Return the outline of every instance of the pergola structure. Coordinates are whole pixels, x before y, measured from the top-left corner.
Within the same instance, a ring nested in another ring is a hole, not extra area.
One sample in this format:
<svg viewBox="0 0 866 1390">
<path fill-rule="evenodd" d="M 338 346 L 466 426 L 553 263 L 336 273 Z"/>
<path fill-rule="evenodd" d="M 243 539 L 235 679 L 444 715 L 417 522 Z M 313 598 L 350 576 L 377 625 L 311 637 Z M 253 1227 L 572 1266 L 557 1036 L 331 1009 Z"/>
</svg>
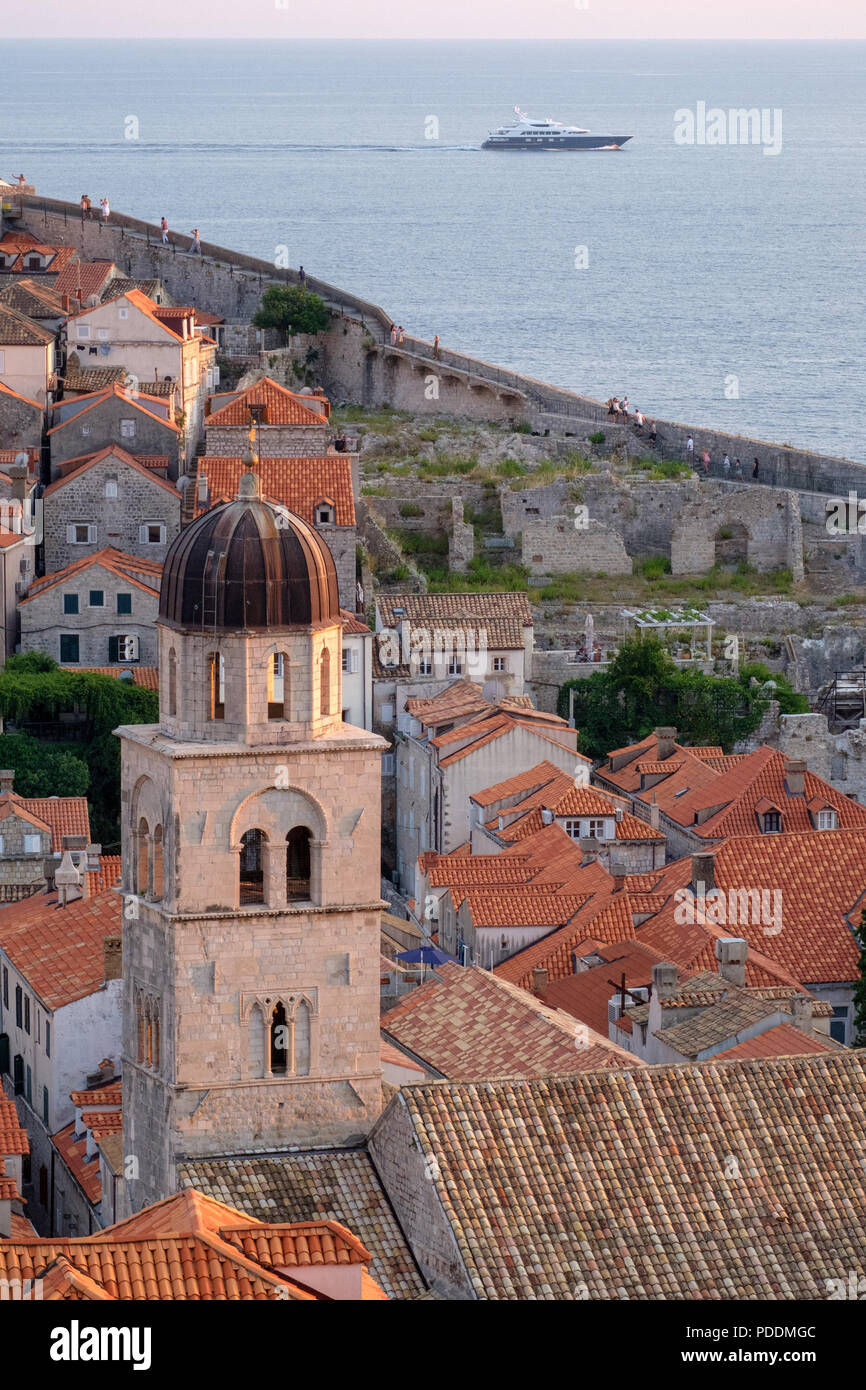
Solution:
<svg viewBox="0 0 866 1390">
<path fill-rule="evenodd" d="M 680 609 L 669 609 L 659 608 L 622 611 L 622 617 L 634 624 L 641 638 L 648 634 L 653 634 L 661 638 L 668 629 L 688 630 L 692 634 L 690 646 L 693 657 L 697 656 L 696 645 L 698 641 L 706 646 L 705 659 L 712 660 L 712 636 L 714 621 L 698 610 L 692 607 Z"/>
</svg>

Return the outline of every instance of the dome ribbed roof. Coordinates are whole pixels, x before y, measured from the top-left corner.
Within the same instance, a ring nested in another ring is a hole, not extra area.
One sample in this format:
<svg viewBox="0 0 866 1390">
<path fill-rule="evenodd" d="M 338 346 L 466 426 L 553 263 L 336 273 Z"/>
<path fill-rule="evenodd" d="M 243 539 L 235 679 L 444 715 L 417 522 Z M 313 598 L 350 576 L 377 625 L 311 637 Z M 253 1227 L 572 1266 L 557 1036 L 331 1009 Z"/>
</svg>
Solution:
<svg viewBox="0 0 866 1390">
<path fill-rule="evenodd" d="M 337 575 L 333 558 L 326 544 L 302 518 L 261 500 L 257 476 L 251 473 L 242 477 L 237 499 L 211 508 L 179 534 L 171 545 L 164 565 L 160 599 L 160 618 L 183 627 L 229 630 L 294 626 L 340 621 Z"/>
</svg>

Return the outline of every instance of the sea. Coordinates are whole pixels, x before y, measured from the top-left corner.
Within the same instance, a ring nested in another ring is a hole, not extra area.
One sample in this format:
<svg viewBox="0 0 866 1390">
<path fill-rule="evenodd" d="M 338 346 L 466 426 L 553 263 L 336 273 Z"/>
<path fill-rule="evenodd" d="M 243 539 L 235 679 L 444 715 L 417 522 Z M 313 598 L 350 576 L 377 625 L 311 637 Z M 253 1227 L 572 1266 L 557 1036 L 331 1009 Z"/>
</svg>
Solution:
<svg viewBox="0 0 866 1390">
<path fill-rule="evenodd" d="M 0 41 L 0 175 L 24 175 L 46 196 L 108 198 L 114 208 L 188 232 L 196 225 L 205 240 L 295 266 L 382 305 L 407 331 L 595 397 L 624 396 L 646 413 L 865 460 L 866 295 L 866 43 L 217 41 L 194 41 Z M 531 115 L 634 138 L 619 152 L 515 154 L 481 151 L 488 130 L 511 121 L 515 104 Z M 764 114 L 765 143 L 698 143 L 712 113 L 753 107 Z"/>
</svg>

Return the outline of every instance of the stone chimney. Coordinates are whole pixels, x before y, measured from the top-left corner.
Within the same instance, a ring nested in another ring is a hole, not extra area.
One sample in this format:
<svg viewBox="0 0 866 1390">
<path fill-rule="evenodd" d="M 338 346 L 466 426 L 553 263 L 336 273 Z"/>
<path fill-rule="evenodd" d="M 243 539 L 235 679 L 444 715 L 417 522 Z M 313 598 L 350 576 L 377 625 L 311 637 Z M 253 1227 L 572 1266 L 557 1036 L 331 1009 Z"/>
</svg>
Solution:
<svg viewBox="0 0 866 1390">
<path fill-rule="evenodd" d="M 654 965 L 652 969 L 652 981 L 653 993 L 656 999 L 661 1000 L 670 998 L 676 993 L 678 981 L 677 968 L 674 964 L 663 962 Z"/>
<path fill-rule="evenodd" d="M 794 1026 L 809 1036 L 813 1036 L 813 1002 L 810 996 L 802 993 L 798 993 L 792 996 L 791 1005 Z"/>
<path fill-rule="evenodd" d="M 86 866 L 88 870 L 98 870 L 100 866 L 101 844 L 89 843 L 86 847 Z"/>
<path fill-rule="evenodd" d="M 803 796 L 805 789 L 804 779 L 807 765 L 804 760 L 789 760 L 786 766 L 785 777 L 789 794 L 793 796 Z"/>
<path fill-rule="evenodd" d="M 60 906 L 65 906 L 70 902 L 80 899 L 83 895 L 81 875 L 75 865 L 70 851 L 67 847 L 63 852 L 59 866 L 54 871 L 54 882 Z"/>
<path fill-rule="evenodd" d="M 669 758 L 675 751 L 675 743 L 677 735 L 677 730 L 674 726 L 656 727 L 653 732 L 656 738 L 656 760 L 663 761 Z"/>
<path fill-rule="evenodd" d="M 715 952 L 718 963 L 719 974 L 730 984 L 740 987 L 745 986 L 745 968 L 748 955 L 748 943 L 742 938 L 720 938 L 716 941 Z"/>
<path fill-rule="evenodd" d="M 197 495 L 196 500 L 198 506 L 207 508 L 209 501 L 209 489 L 207 477 L 204 474 L 198 477 L 197 486 Z"/>
<path fill-rule="evenodd" d="M 15 773 L 11 768 L 4 770 L 0 770 L 0 794 L 9 793 L 13 793 Z"/>
<path fill-rule="evenodd" d="M 659 808 L 655 792 L 653 791 L 649 811 L 649 824 L 652 829 L 658 830 L 659 826 Z"/>
<path fill-rule="evenodd" d="M 625 882 L 628 871 L 625 866 L 620 863 L 612 861 L 609 866 L 609 872 L 614 881 L 613 886 L 613 892 L 623 891 L 626 885 Z"/>
<path fill-rule="evenodd" d="M 104 970 L 104 982 L 122 978 L 122 945 L 121 936 L 106 936 L 103 940 Z"/>
<path fill-rule="evenodd" d="M 10 495 L 12 499 L 23 503 L 26 499 L 29 474 L 29 455 L 22 454 L 23 461 L 19 462 L 17 457 L 13 463 L 6 466 L 5 470 L 11 481 Z"/>
<path fill-rule="evenodd" d="M 601 842 L 595 838 L 591 837 L 581 837 L 578 842 L 581 850 L 581 868 L 596 861 L 601 857 L 603 850 Z"/>
<path fill-rule="evenodd" d="M 548 972 L 545 968 L 539 967 L 534 967 L 532 971 L 532 985 L 535 996 L 542 1000 L 546 999 L 548 983 Z"/>
<path fill-rule="evenodd" d="M 706 895 L 710 890 L 715 888 L 715 852 L 703 852 L 695 853 L 691 856 L 692 872 L 691 886 L 693 893 Z"/>
</svg>

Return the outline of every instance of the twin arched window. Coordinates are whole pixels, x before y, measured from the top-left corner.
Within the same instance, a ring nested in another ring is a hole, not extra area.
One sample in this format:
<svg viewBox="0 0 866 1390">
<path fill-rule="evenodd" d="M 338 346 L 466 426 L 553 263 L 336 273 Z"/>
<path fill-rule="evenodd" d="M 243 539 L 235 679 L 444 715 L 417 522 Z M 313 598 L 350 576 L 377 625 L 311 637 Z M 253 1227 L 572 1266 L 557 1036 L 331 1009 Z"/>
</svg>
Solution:
<svg viewBox="0 0 866 1390">
<path fill-rule="evenodd" d="M 139 1064 L 155 1071 L 159 1069 L 161 1048 L 160 1005 L 157 997 L 142 990 L 137 990 L 135 998 L 137 1041 L 137 1060 Z"/>
<path fill-rule="evenodd" d="M 269 1000 L 252 1005 L 249 1020 L 249 1060 L 250 1074 L 254 1077 L 307 1076 L 311 1073 L 312 1051 L 312 1023 L 313 1011 L 308 999 L 289 996 L 285 999 Z"/>
<path fill-rule="evenodd" d="M 138 823 L 135 851 L 135 892 L 139 896 L 158 900 L 162 898 L 164 889 L 163 858 L 163 834 L 161 825 L 157 825 L 151 835 L 146 818 L 142 817 Z"/>
<path fill-rule="evenodd" d="M 267 834 L 259 828 L 253 828 L 242 834 L 239 863 L 239 906 L 262 905 L 268 903 L 269 857 L 271 849 Z M 295 826 L 285 837 L 285 902 L 309 901 L 311 892 L 311 832 L 307 826 Z"/>
</svg>

